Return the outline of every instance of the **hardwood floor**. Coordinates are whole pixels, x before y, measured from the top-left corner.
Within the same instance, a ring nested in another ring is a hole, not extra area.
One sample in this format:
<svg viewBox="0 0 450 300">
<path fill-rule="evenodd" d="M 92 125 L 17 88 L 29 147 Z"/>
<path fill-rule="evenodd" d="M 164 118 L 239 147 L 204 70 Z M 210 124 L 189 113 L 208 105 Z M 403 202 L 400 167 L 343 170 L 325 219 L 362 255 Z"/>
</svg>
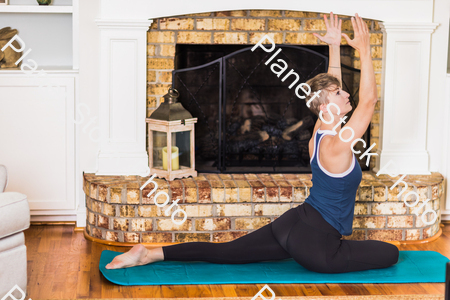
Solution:
<svg viewBox="0 0 450 300">
<path fill-rule="evenodd" d="M 32 226 L 25 232 L 28 260 L 28 293 L 26 299 L 59 299 L 82 298 L 117 298 L 198 297 L 253 297 L 265 284 L 221 285 L 181 285 L 159 286 L 118 286 L 105 279 L 98 269 L 99 258 L 104 249 L 123 252 L 129 251 L 129 247 L 117 247 L 98 244 L 85 240 L 82 232 L 74 232 L 74 226 L 54 225 Z M 377 295 L 426 294 L 444 294 L 445 288 L 443 283 L 406 283 L 404 284 L 270 284 L 277 297 L 286 296 Z M 443 230 L 443 234 L 437 240 L 425 244 L 401 246 L 399 250 L 432 250 L 450 258 L 450 225 L 446 224 Z"/>
</svg>

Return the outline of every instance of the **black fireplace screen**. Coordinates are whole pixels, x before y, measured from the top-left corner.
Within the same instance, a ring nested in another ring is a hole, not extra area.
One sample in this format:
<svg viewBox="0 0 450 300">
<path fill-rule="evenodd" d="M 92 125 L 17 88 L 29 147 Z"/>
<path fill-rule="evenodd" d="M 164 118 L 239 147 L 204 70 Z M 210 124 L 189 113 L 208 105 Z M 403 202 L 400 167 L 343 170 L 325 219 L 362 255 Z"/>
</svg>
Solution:
<svg viewBox="0 0 450 300">
<path fill-rule="evenodd" d="M 296 96 L 295 89 L 300 84 L 320 73 L 327 72 L 328 64 L 327 56 L 303 47 L 284 45 L 278 45 L 276 49 L 283 49 L 278 55 L 266 64 L 275 52 L 268 53 L 259 48 L 252 52 L 250 47 L 246 47 L 202 65 L 173 71 L 173 85 L 180 93 L 179 102 L 198 120 L 195 129 L 195 146 L 196 170 L 200 172 L 235 173 L 311 173 L 308 145 L 317 118 L 306 106 L 305 101 Z M 360 71 L 346 66 L 347 75 L 343 70 L 343 86 L 351 95 L 352 106 L 355 107 L 354 76 L 346 76 Z M 280 68 L 286 66 L 278 60 L 284 60 L 289 67 L 278 77 L 274 72 L 281 72 Z M 292 75 L 282 80 L 292 70 L 300 76 L 299 80 L 294 84 L 296 77 Z M 368 143 L 368 132 L 363 138 Z"/>
</svg>

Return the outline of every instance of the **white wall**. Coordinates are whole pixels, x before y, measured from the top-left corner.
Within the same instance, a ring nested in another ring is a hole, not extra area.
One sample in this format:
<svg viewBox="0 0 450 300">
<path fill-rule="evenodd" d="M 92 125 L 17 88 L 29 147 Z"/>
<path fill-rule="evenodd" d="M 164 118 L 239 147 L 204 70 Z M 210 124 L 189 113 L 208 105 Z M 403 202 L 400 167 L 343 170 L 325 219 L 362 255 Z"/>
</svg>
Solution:
<svg viewBox="0 0 450 300">
<path fill-rule="evenodd" d="M 99 71 L 99 32 L 98 27 L 94 21 L 98 16 L 100 8 L 100 0 L 80 0 L 80 21 L 79 23 L 80 29 L 79 44 L 80 42 L 79 67 L 79 84 L 78 111 L 75 119 L 81 120 L 81 113 L 84 118 L 84 122 L 78 125 L 76 146 L 77 160 L 78 161 L 76 177 L 76 196 L 78 201 L 77 205 L 78 209 L 77 222 L 78 227 L 85 226 L 86 218 L 85 199 L 85 195 L 83 191 L 83 172 L 88 173 L 95 173 L 97 169 L 97 163 L 98 143 L 92 141 L 88 133 L 99 125 L 98 117 L 99 115 Z M 89 115 L 84 105 L 79 105 L 85 103 L 90 109 Z M 91 135 L 97 135 L 99 130 L 97 130 Z M 82 131 L 85 126 L 86 128 L 85 132 Z M 98 136 L 94 136 L 94 141 L 97 137 Z M 91 124 L 88 123 L 92 120 Z"/>
<path fill-rule="evenodd" d="M 430 87 L 428 109 L 427 149 L 430 156 L 430 171 L 442 173 L 444 178 L 448 179 L 450 169 L 447 167 L 449 160 L 448 158 L 450 150 L 447 143 L 450 132 L 448 120 L 450 114 L 448 104 L 449 100 L 446 95 L 446 80 L 449 37 L 450 1 L 444 0 L 435 0 L 433 22 L 441 23 L 432 35 L 431 59 L 430 70 Z M 442 219 L 450 219 L 450 216 L 444 216 L 450 213 L 450 195 L 447 191 L 446 202 L 441 204 Z M 446 181 L 443 186 L 447 186 Z"/>
<path fill-rule="evenodd" d="M 449 193 L 450 185 L 450 181 L 448 180 L 448 176 L 450 172 L 450 126 L 450 121 L 448 117 L 450 114 L 450 74 L 447 74 L 446 78 L 445 93 L 446 105 L 442 107 L 444 108 L 446 113 L 446 119 L 443 123 L 446 129 L 447 129 L 443 135 L 443 143 L 444 147 L 443 156 L 443 167 L 446 171 L 443 174 L 445 178 L 444 181 L 445 195 L 445 201 L 441 201 L 442 220 L 450 220 L 450 191 Z"/>
<path fill-rule="evenodd" d="M 443 136 L 446 132 L 443 121 L 448 118 L 448 111 L 444 110 L 446 102 L 445 95 L 445 87 L 446 81 L 448 48 L 449 30 L 449 21 L 450 1 L 444 0 L 435 0 L 434 14 L 433 21 L 440 24 L 432 35 L 431 59 L 430 70 L 430 87 L 428 111 L 428 130 L 427 149 L 430 155 L 430 171 L 443 173 L 445 170 L 443 164 L 444 155 L 447 155 L 446 147 L 443 143 Z"/>
<path fill-rule="evenodd" d="M 448 43 L 447 54 L 448 52 L 447 61 L 447 73 L 450 73 L 450 28 L 449 31 L 449 36 Z M 450 24 L 449 25 L 450 27 Z"/>
</svg>

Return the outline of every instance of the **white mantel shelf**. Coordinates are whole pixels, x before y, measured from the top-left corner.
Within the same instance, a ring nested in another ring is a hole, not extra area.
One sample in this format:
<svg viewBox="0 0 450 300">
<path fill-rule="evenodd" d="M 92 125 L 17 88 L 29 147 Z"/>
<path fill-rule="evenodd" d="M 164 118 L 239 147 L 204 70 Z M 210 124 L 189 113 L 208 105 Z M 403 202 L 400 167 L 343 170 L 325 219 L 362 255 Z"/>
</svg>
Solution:
<svg viewBox="0 0 450 300">
<path fill-rule="evenodd" d="M 343 0 L 339 1 L 331 0 L 317 0 L 313 1 L 301 0 L 294 1 L 290 0 L 280 0 L 276 1 L 260 0 L 239 0 L 217 1 L 193 0 L 189 1 L 177 0 L 167 0 L 161 5 L 155 5 L 155 1 L 143 0 L 138 0 L 126 1 L 126 9 L 124 9 L 124 0 L 101 0 L 101 6 L 100 19 L 150 19 L 196 13 L 212 12 L 217 11 L 258 9 L 279 10 L 286 10 L 327 13 L 331 11 L 339 14 L 353 16 L 356 12 L 365 18 L 379 20 L 386 22 L 432 22 L 433 16 L 433 0 L 417 0 L 413 1 L 395 0 L 363 0 Z"/>
<path fill-rule="evenodd" d="M 0 6 L 0 13 L 66 13 L 70 14 L 73 13 L 73 6 L 64 6 L 42 5 L 6 5 L 4 6 Z"/>
<path fill-rule="evenodd" d="M 74 74 L 79 73 L 79 70 L 75 69 L 74 69 L 70 66 L 39 66 L 39 70 L 43 69 L 45 73 L 63 73 Z M 22 76 L 26 74 L 20 69 L 0 69 L 0 75 L 6 75 L 4 74 L 13 75 L 20 75 Z M 38 76 L 36 72 L 29 76 L 32 76 L 30 77 L 37 76 Z"/>
</svg>

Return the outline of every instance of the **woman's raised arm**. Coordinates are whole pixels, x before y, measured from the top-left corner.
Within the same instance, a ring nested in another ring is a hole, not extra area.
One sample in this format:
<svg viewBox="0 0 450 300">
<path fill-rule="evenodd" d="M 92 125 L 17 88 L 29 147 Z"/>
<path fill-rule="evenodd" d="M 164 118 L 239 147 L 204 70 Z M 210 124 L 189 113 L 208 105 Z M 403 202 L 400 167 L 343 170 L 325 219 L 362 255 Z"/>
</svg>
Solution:
<svg viewBox="0 0 450 300">
<path fill-rule="evenodd" d="M 370 36 L 367 24 L 357 14 L 351 18 L 354 31 L 354 38 L 352 41 L 346 34 L 342 34 L 347 41 L 349 45 L 356 49 L 360 55 L 361 66 L 359 102 L 347 124 L 343 128 L 348 127 L 352 129 L 351 131 L 342 134 L 342 138 L 344 141 L 339 138 L 335 139 L 332 146 L 333 152 L 336 154 L 342 153 L 342 151 L 350 151 L 351 144 L 357 139 L 362 137 L 371 121 L 377 101 L 377 93 L 375 77 L 372 61 L 370 47 Z"/>
<path fill-rule="evenodd" d="M 326 35 L 323 37 L 316 33 L 313 33 L 313 35 L 320 39 L 323 42 L 327 43 L 329 47 L 329 62 L 328 73 L 336 77 L 342 85 L 341 72 L 340 50 L 341 36 L 341 30 L 342 20 L 338 19 L 337 15 L 333 15 L 333 12 L 330 12 L 330 21 L 329 23 L 327 17 L 328 16 L 324 15 L 324 20 L 327 31 Z"/>
<path fill-rule="evenodd" d="M 361 69 L 359 99 L 359 105 L 362 104 L 377 102 L 377 93 L 375 77 L 371 55 L 369 30 L 367 25 L 357 13 L 354 18 L 352 16 L 351 20 L 355 35 L 354 39 L 352 40 L 344 33 L 341 34 L 347 40 L 348 44 L 358 51 L 360 55 Z"/>
</svg>

